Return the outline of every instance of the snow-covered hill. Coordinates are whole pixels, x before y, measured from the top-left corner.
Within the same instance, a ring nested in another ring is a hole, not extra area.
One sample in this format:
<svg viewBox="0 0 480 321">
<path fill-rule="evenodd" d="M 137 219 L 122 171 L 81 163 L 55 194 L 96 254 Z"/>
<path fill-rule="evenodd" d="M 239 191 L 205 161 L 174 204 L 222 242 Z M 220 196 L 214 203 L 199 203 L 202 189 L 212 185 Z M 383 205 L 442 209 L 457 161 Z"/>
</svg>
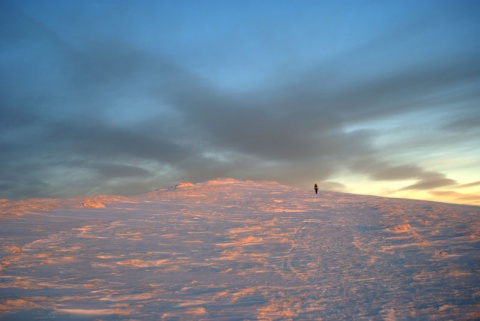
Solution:
<svg viewBox="0 0 480 321">
<path fill-rule="evenodd" d="M 3 218 L 0 222 L 1 257 L 0 286 L 0 319 L 5 320 L 474 320 L 480 318 L 480 207 L 467 206 L 337 193 L 298 189 L 271 182 L 259 182 L 220 179 L 198 184 L 182 183 L 173 188 L 159 190 L 135 197 L 103 197 L 67 200 L 2 201 Z"/>
</svg>

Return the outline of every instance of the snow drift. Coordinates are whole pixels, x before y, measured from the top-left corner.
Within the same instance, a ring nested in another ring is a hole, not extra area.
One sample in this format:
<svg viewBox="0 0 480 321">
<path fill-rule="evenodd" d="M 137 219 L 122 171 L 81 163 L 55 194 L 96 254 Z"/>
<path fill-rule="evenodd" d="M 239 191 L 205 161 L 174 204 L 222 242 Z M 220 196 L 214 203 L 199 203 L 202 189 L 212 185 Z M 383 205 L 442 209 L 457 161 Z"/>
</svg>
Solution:
<svg viewBox="0 0 480 321">
<path fill-rule="evenodd" d="M 313 191 L 284 186 L 274 182 L 260 182 L 219 179 L 199 184 L 181 183 L 174 187 L 134 197 L 100 197 L 65 200 L 35 200 L 16 202 L 2 200 L 0 279 L 0 317 L 5 320 L 293 320 L 470 320 L 480 318 L 480 207 L 326 192 L 315 195 Z"/>
</svg>

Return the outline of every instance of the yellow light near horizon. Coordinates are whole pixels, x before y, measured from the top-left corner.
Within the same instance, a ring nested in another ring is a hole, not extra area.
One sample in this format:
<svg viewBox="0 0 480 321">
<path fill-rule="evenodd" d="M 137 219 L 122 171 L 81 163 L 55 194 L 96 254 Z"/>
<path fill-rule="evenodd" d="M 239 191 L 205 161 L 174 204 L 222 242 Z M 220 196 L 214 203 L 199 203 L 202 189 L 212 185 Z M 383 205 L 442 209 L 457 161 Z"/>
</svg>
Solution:
<svg viewBox="0 0 480 321">
<path fill-rule="evenodd" d="M 480 205 L 480 185 L 470 187 L 462 188 L 455 186 L 426 190 L 401 190 L 405 187 L 415 183 L 415 180 L 401 181 L 395 181 L 391 182 L 385 181 L 371 181 L 365 178 L 358 177 L 352 178 L 349 180 L 345 179 L 340 182 L 347 186 L 345 192 L 357 194 L 383 196 L 387 197 L 425 200 L 448 203 L 472 205 Z"/>
</svg>

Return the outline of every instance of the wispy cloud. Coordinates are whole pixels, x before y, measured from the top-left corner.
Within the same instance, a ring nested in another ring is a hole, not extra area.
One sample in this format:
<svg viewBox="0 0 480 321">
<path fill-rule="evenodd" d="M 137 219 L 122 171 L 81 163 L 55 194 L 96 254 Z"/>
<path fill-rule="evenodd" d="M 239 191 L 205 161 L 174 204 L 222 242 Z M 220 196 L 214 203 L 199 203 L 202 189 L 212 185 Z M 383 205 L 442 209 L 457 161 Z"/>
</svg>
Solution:
<svg viewBox="0 0 480 321">
<path fill-rule="evenodd" d="M 476 181 L 478 182 L 466 183 L 468 184 L 463 184 L 456 186 L 459 188 L 465 188 L 469 187 L 480 186 L 480 181 Z"/>
<path fill-rule="evenodd" d="M 430 191 L 429 193 L 434 196 L 444 198 L 450 201 L 461 203 L 478 204 L 480 204 L 480 196 L 477 194 L 473 194 L 461 193 L 453 191 Z"/>
</svg>

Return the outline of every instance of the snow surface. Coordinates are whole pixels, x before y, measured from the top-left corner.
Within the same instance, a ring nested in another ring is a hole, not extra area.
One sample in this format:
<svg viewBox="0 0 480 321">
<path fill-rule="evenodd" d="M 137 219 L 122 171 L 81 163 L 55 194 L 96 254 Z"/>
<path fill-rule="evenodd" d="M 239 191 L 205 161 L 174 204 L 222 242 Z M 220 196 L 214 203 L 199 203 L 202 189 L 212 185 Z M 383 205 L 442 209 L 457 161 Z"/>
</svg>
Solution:
<svg viewBox="0 0 480 321">
<path fill-rule="evenodd" d="M 274 183 L 220 179 L 199 184 L 181 183 L 175 187 L 129 198 L 101 196 L 87 199 L 59 200 L 0 201 L 3 212 L 0 224 L 1 253 L 0 266 L 0 319 L 5 320 L 471 320 L 480 319 L 480 207 L 337 193 L 298 189 Z"/>
</svg>

